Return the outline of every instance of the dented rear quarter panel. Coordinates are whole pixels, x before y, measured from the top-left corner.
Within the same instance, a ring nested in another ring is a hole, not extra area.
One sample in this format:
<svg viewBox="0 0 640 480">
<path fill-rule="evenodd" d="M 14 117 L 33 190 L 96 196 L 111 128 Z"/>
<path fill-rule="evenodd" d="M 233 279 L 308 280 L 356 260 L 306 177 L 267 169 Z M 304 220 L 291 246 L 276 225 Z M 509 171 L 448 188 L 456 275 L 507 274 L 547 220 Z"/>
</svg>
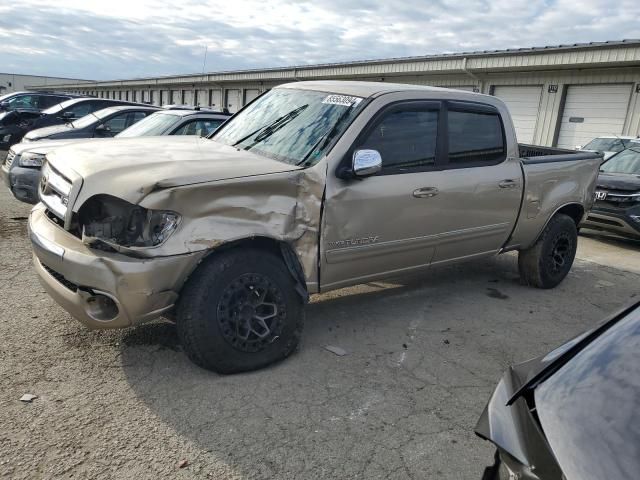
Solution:
<svg viewBox="0 0 640 480">
<path fill-rule="evenodd" d="M 522 163 L 525 189 L 521 210 L 516 227 L 506 248 L 511 249 L 517 248 L 524 249 L 531 247 L 536 241 L 548 222 L 558 210 L 569 205 L 580 205 L 583 209 L 583 213 L 587 213 L 593 205 L 597 178 L 600 164 L 602 160 L 600 155 L 590 159 L 580 160 L 570 159 L 569 153 L 567 161 L 558 161 L 538 163 L 527 163 L 526 158 Z"/>
</svg>

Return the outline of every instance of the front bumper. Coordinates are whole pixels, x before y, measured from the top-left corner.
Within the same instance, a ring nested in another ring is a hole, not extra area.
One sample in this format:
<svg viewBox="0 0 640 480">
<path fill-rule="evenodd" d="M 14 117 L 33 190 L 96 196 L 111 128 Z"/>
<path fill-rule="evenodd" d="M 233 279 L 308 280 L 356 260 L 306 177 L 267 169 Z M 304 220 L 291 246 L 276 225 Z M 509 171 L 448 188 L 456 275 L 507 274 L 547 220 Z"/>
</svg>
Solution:
<svg viewBox="0 0 640 480">
<path fill-rule="evenodd" d="M 581 223 L 581 227 L 612 232 L 628 237 L 635 238 L 640 238 L 640 222 L 633 217 L 637 217 L 640 221 L 640 207 L 632 207 L 622 211 L 613 211 L 597 208 L 593 208 L 587 215 L 585 220 Z"/>
<path fill-rule="evenodd" d="M 44 205 L 35 206 L 30 215 L 28 226 L 34 254 L 34 265 L 42 284 L 51 297 L 74 317 L 90 329 L 124 328 L 157 318 L 173 307 L 184 282 L 203 256 L 204 252 L 173 256 L 141 259 L 90 249 L 81 240 L 57 225 L 46 216 Z"/>
<path fill-rule="evenodd" d="M 0 174 L 2 175 L 4 183 L 9 187 L 15 197 L 20 201 L 32 204 L 38 203 L 38 187 L 40 180 L 41 170 L 38 168 L 26 168 L 13 165 L 10 170 L 5 169 L 4 166 L 0 169 Z"/>
</svg>

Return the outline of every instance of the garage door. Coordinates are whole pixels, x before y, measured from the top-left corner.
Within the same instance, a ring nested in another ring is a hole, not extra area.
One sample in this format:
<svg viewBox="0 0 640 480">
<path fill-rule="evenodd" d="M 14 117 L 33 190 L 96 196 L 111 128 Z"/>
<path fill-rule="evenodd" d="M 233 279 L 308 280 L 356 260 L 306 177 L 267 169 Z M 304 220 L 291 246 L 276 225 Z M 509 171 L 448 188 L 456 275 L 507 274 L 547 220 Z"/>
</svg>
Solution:
<svg viewBox="0 0 640 480">
<path fill-rule="evenodd" d="M 533 143 L 542 92 L 542 86 L 496 86 L 494 89 L 494 95 L 504 101 L 510 112 L 515 127 L 517 139 L 519 143 Z"/>
<path fill-rule="evenodd" d="M 257 89 L 246 89 L 245 92 L 245 100 L 244 105 L 248 104 L 260 95 L 260 91 Z"/>
<path fill-rule="evenodd" d="M 204 106 L 208 106 L 209 99 L 208 90 L 204 89 L 201 89 L 196 91 L 197 96 L 194 102 L 194 105 L 198 105 L 204 107 Z"/>
<path fill-rule="evenodd" d="M 240 109 L 241 105 L 240 90 L 238 89 L 231 89 L 226 91 L 226 106 L 230 113 L 235 113 Z"/>
<path fill-rule="evenodd" d="M 222 102 L 221 92 L 222 91 L 218 90 L 213 89 L 215 90 L 211 90 L 210 99 L 210 106 L 215 110 L 222 110 L 223 107 Z"/>
<path fill-rule="evenodd" d="M 594 138 L 603 135 L 618 135 L 622 134 L 631 92 L 631 85 L 581 85 L 568 87 L 560 128 L 557 145 L 564 148 L 573 148 L 578 145 L 584 145 Z"/>
<path fill-rule="evenodd" d="M 184 91 L 183 92 L 183 102 L 181 102 L 185 105 L 190 105 L 188 106 L 194 105 L 194 98 L 193 91 L 191 90 L 186 90 Z"/>
</svg>

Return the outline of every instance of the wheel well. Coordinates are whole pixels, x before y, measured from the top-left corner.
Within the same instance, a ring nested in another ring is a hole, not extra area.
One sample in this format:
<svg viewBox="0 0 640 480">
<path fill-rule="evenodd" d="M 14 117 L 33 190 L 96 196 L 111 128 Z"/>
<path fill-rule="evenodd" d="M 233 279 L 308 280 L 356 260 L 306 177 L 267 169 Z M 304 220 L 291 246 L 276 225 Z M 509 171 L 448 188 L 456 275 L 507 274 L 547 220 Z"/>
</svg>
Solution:
<svg viewBox="0 0 640 480">
<path fill-rule="evenodd" d="M 309 299 L 309 296 L 303 269 L 298 257 L 294 250 L 288 243 L 268 237 L 257 236 L 255 237 L 241 239 L 222 244 L 209 252 L 206 258 L 228 250 L 242 248 L 248 248 L 266 251 L 280 258 L 287 267 L 296 284 L 296 289 L 306 303 Z"/>
<path fill-rule="evenodd" d="M 572 218 L 577 226 L 578 226 L 582 219 L 584 215 L 584 209 L 582 205 L 578 204 L 570 204 L 564 206 L 557 211 L 556 214 L 560 213 L 567 215 Z"/>
</svg>

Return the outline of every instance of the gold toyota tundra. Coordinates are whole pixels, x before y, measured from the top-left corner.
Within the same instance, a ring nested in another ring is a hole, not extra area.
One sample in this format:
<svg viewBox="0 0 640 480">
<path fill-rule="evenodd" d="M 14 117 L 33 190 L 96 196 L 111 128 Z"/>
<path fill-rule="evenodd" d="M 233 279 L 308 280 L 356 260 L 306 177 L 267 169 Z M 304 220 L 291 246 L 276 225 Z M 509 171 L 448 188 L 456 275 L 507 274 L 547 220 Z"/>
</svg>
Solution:
<svg viewBox="0 0 640 480">
<path fill-rule="evenodd" d="M 118 139 L 61 147 L 47 156 L 39 192 L 41 202 L 31 212 L 29 223 L 35 267 L 48 293 L 88 328 L 124 328 L 167 315 L 174 319 L 185 351 L 193 361 L 206 368 L 225 373 L 255 369 L 288 356 L 299 342 L 308 294 L 422 270 L 438 265 L 518 250 L 522 280 L 538 288 L 554 288 L 569 272 L 577 249 L 576 227 L 592 204 L 601 154 L 519 145 L 505 104 L 494 97 L 460 91 L 383 83 L 325 81 L 288 84 L 269 91 L 244 108 L 208 138 L 172 138 Z"/>
</svg>

